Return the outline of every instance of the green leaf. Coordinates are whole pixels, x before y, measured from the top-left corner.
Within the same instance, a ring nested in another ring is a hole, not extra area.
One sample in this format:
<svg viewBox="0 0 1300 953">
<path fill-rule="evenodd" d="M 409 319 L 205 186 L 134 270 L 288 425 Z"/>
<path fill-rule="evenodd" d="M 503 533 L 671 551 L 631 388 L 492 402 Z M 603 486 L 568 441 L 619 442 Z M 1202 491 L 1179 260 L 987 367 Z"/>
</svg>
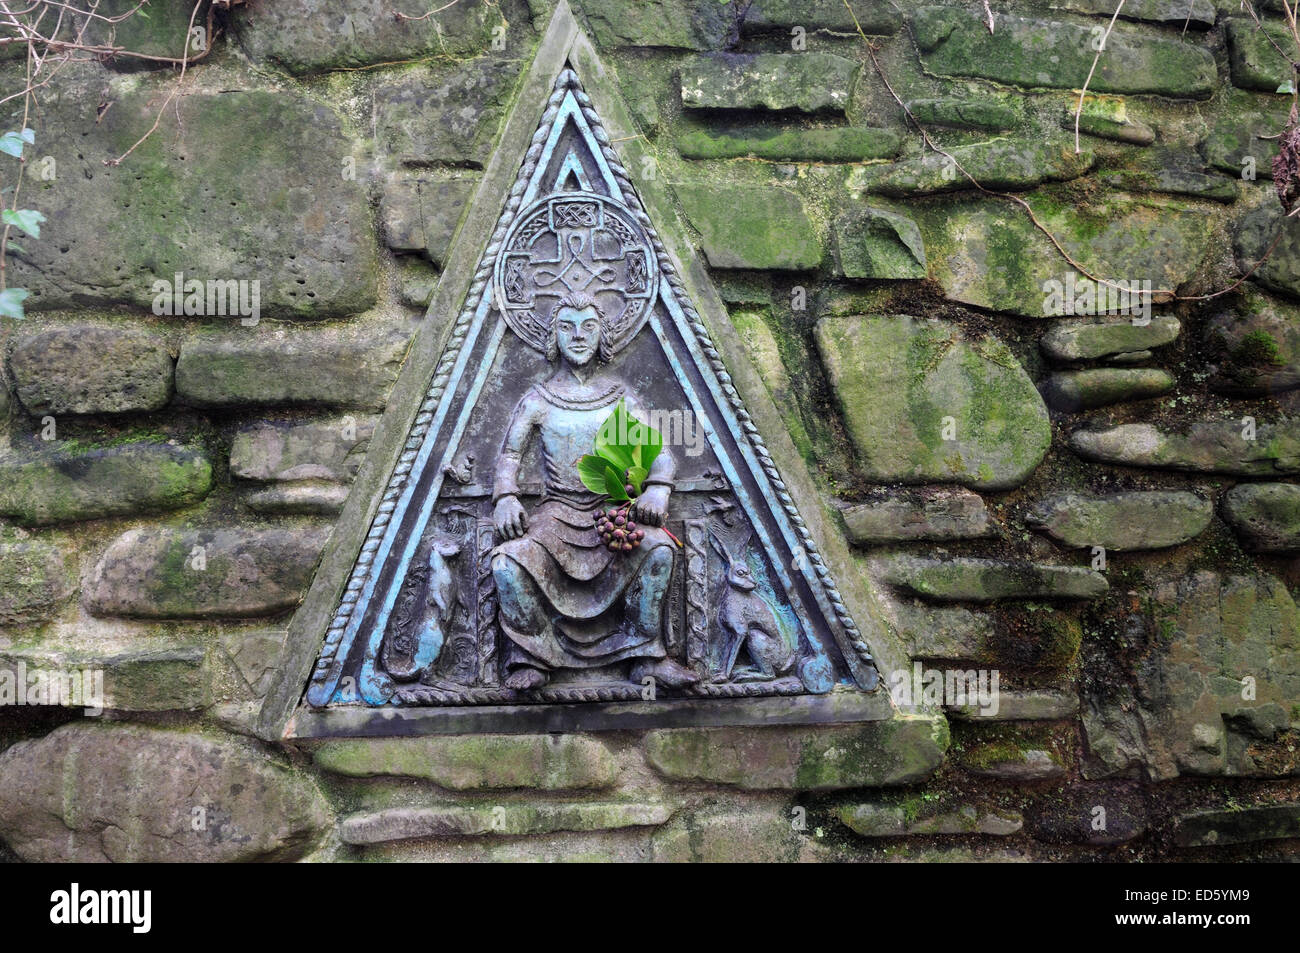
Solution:
<svg viewBox="0 0 1300 953">
<path fill-rule="evenodd" d="M 648 471 L 661 451 L 663 444 L 662 434 L 648 425 L 642 425 L 643 442 L 642 443 L 639 464 Z"/>
<path fill-rule="evenodd" d="M 606 494 L 606 472 L 608 464 L 604 458 L 589 454 L 583 456 L 578 462 L 578 476 L 585 487 L 595 493 Z"/>
<path fill-rule="evenodd" d="M 619 472 L 607 464 L 606 467 L 606 491 L 610 498 L 616 501 L 627 501 L 629 498 L 624 488 L 625 485 L 621 477 Z"/>
<path fill-rule="evenodd" d="M 26 209 L 15 210 L 6 208 L 0 216 L 6 224 L 15 226 L 35 238 L 40 238 L 40 224 L 46 220 L 45 216 L 38 211 Z"/>
<path fill-rule="evenodd" d="M 35 131 L 29 128 L 25 128 L 19 133 L 19 137 L 25 142 L 34 145 L 35 141 Z"/>
<path fill-rule="evenodd" d="M 621 471 L 633 465 L 632 448 L 626 439 L 629 419 L 623 400 L 620 400 L 611 414 L 602 424 L 597 433 L 594 443 L 595 453 L 603 457 Z"/>
<path fill-rule="evenodd" d="M 635 495 L 639 496 L 642 493 L 643 483 L 648 475 L 648 471 L 645 467 L 633 466 L 627 469 L 627 482 L 633 486 L 635 491 Z"/>
<path fill-rule="evenodd" d="M 28 296 L 28 290 L 17 288 L 10 288 L 0 292 L 0 316 L 8 317 L 21 320 L 24 316 L 23 302 Z"/>
<path fill-rule="evenodd" d="M 1295 90 L 1292 80 L 1288 80 L 1279 85 L 1275 92 L 1279 94 L 1293 94 Z"/>
<path fill-rule="evenodd" d="M 25 248 L 18 243 L 12 240 L 7 243 L 7 250 L 19 253 L 20 254 L 26 254 Z"/>
<path fill-rule="evenodd" d="M 0 152 L 16 157 L 22 157 L 24 146 L 24 141 L 19 133 L 11 132 L 6 132 L 0 138 Z"/>
</svg>

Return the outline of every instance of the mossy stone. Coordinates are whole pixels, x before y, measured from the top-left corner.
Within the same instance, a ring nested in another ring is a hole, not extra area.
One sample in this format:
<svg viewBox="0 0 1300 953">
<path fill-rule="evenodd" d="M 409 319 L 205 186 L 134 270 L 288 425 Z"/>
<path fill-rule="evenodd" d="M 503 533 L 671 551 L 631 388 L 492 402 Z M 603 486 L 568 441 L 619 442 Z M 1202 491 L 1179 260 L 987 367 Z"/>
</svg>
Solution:
<svg viewBox="0 0 1300 953">
<path fill-rule="evenodd" d="M 851 278 L 898 279 L 917 279 L 926 277 L 926 259 L 923 241 L 916 223 L 906 216 L 881 209 L 857 207 L 836 218 L 833 229 L 837 268 L 840 273 Z"/>
<path fill-rule="evenodd" d="M 979 99 L 955 99 L 915 99 L 907 103 L 908 109 L 921 123 L 991 131 L 1001 131 L 1013 128 L 1018 124 L 1018 116 L 1011 106 Z"/>
<path fill-rule="evenodd" d="M 1266 552 L 1282 552 L 1300 549 L 1300 485 L 1289 483 L 1254 483 L 1238 485 L 1225 494 L 1223 505 L 1224 517 L 1243 538 L 1249 549 Z"/>
<path fill-rule="evenodd" d="M 373 104 L 372 119 L 376 144 L 390 165 L 423 167 L 436 163 L 457 167 L 483 168 L 487 163 L 521 68 L 517 57 L 494 54 L 470 60 L 421 64 L 399 72 L 383 75 L 376 80 L 371 96 Z"/>
<path fill-rule="evenodd" d="M 1195 847 L 1248 843 L 1267 840 L 1300 838 L 1300 804 L 1279 803 L 1254 806 L 1238 810 L 1217 810 L 1188 812 L 1179 818 L 1176 840 L 1180 846 Z"/>
<path fill-rule="evenodd" d="M 1119 11 L 1120 18 L 1158 23 L 1174 23 L 1181 28 L 1185 25 L 1206 29 L 1214 25 L 1217 15 L 1216 4 L 1211 0 L 1132 0 L 1128 0 Z M 1108 17 L 1115 13 L 1116 5 L 1106 0 L 1053 0 L 1051 8 Z"/>
<path fill-rule="evenodd" d="M 188 505 L 202 499 L 212 487 L 212 464 L 204 452 L 193 448 L 142 441 L 102 447 L 82 448 L 74 444 L 35 452 L 11 451 L 0 456 L 0 512 L 24 524 L 48 524 L 169 510 Z"/>
<path fill-rule="evenodd" d="M 845 114 L 859 66 L 855 61 L 832 53 L 808 51 L 795 53 L 731 54 L 725 57 L 702 57 L 684 64 L 681 71 L 681 92 L 683 105 L 688 109 L 747 109 L 780 112 Z"/>
<path fill-rule="evenodd" d="M 214 38 L 204 35 L 200 41 L 191 36 L 191 22 L 194 29 L 207 30 L 209 0 L 204 0 L 195 12 L 195 4 L 187 2 L 158 2 L 141 5 L 139 0 L 102 0 L 94 9 L 98 17 L 89 21 L 84 37 L 86 44 L 110 46 L 154 57 L 181 59 L 187 55 L 192 58 L 201 54 Z M 108 61 L 116 68 L 139 69 L 158 69 L 171 64 L 125 56 L 115 56 Z M 108 22 L 102 18 L 123 18 L 115 22 Z"/>
<path fill-rule="evenodd" d="M 973 189 L 974 185 L 961 169 L 987 189 L 1010 190 L 1030 188 L 1045 182 L 1075 179 L 1087 173 L 1096 159 L 1090 148 L 1076 153 L 1072 145 L 1061 142 L 1029 141 L 999 138 L 975 144 L 952 147 L 946 151 L 951 157 L 937 153 L 929 153 L 921 157 L 901 160 L 889 165 L 873 165 L 854 170 L 850 177 L 850 187 L 874 194 L 901 197 Z"/>
<path fill-rule="evenodd" d="M 240 332 L 207 332 L 195 334 L 182 344 L 175 375 L 177 397 L 187 403 L 199 407 L 300 405 L 309 404 L 362 409 L 382 409 L 406 355 L 412 329 L 401 324 L 359 322 L 340 328 L 287 329 L 267 326 Z"/>
<path fill-rule="evenodd" d="M 73 591 L 72 578 L 62 550 L 58 547 L 46 542 L 32 540 L 0 544 L 0 626 L 32 625 L 48 621 Z"/>
<path fill-rule="evenodd" d="M 1036 505 L 1029 517 L 1030 524 L 1041 528 L 1057 541 L 1072 547 L 1104 547 L 1108 550 L 1135 550 L 1158 549 L 1182 544 L 1194 538 L 1204 531 L 1213 515 L 1211 502 L 1191 493 L 1179 491 L 1131 491 L 1098 496 L 1067 492 L 1055 494 Z"/>
<path fill-rule="evenodd" d="M 893 157 L 901 148 L 901 136 L 892 130 L 868 127 L 843 127 L 824 129 L 731 126 L 719 128 L 712 124 L 693 124 L 677 135 L 676 144 L 679 152 L 688 159 L 721 159 L 747 157 L 778 161 L 831 162 L 857 162 Z"/>
<path fill-rule="evenodd" d="M 1282 25 L 1267 23 L 1258 26 L 1252 19 L 1236 17 L 1226 21 L 1231 76 L 1233 85 L 1245 89 L 1259 90 L 1274 93 L 1284 83 L 1292 79 L 1292 70 L 1283 53 L 1289 50 L 1291 56 L 1295 56 L 1295 42 Z"/>
<path fill-rule="evenodd" d="M 101 326 L 83 323 L 70 323 L 23 335 L 17 341 L 10 359 L 19 398 L 30 415 L 88 414 L 156 411 L 164 407 L 172 396 L 174 359 L 164 337 L 138 328 Z"/>
<path fill-rule="evenodd" d="M 31 862 L 189 862 L 292 861 L 307 855 L 331 821 L 329 805 L 313 782 L 246 739 L 134 725 L 79 722 L 64 726 L 43 737 L 12 746 L 0 754 L 0 836 L 22 858 Z M 200 816 L 207 822 L 200 827 L 193 822 Z"/>
<path fill-rule="evenodd" d="M 112 107 L 98 114 L 99 92 L 51 98 L 42 108 L 39 152 L 56 160 L 57 179 L 37 182 L 25 200 L 46 216 L 41 239 L 29 241 L 11 264 L 10 283 L 29 290 L 28 311 L 82 306 L 89 302 L 125 304 L 162 314 L 212 318 L 239 327 L 240 321 L 273 317 L 314 318 L 352 314 L 370 308 L 378 293 L 378 256 L 367 186 L 346 172 L 355 146 L 334 109 L 293 90 L 194 87 L 169 105 L 168 131 L 144 137 L 159 120 L 159 94 L 148 77 L 124 92 L 113 92 Z M 117 166 L 116 159 L 133 147 L 129 160 Z"/>
<path fill-rule="evenodd" d="M 95 615 L 146 618 L 249 618 L 274 614 L 294 607 L 305 592 L 329 533 L 316 527 L 262 529 L 222 528 L 183 531 L 166 528 L 131 529 L 117 538 L 101 556 L 83 598 L 86 608 Z"/>
<path fill-rule="evenodd" d="M 1208 165 L 1245 181 L 1253 179 L 1272 180 L 1272 162 L 1279 152 L 1279 135 L 1286 125 L 1288 116 L 1283 104 L 1276 99 L 1242 92 L 1229 95 L 1201 147 Z"/>
<path fill-rule="evenodd" d="M 1154 315 L 1146 323 L 1129 318 L 1118 318 L 1068 321 L 1053 325 L 1040 339 L 1040 347 L 1048 356 L 1061 361 L 1087 360 L 1147 350 L 1167 344 L 1175 340 L 1181 331 L 1181 324 L 1177 318 L 1170 315 Z"/>
<path fill-rule="evenodd" d="M 899 555 L 879 560 L 885 582 L 921 598 L 942 602 L 962 601 L 988 603 L 1006 600 L 1089 600 L 1103 596 L 1110 586 L 1100 573 L 1082 567 L 1041 564 L 1028 561 L 962 557 L 945 559 Z"/>
<path fill-rule="evenodd" d="M 1022 210 L 1009 203 L 985 197 L 959 198 L 910 210 L 922 230 L 930 262 L 930 275 L 951 299 L 985 309 L 1041 318 L 1060 315 L 1061 291 L 1072 278 L 1080 296 L 1092 281 L 1077 273 Z M 1040 219 L 1072 257 L 1093 274 L 1109 282 L 1150 281 L 1152 289 L 1175 289 L 1194 275 L 1214 246 L 1203 211 L 1168 201 L 1111 196 L 1083 205 L 1043 189 L 1026 197 Z M 1100 314 L 1127 306 L 1122 292 L 1108 288 L 1105 296 L 1095 292 L 1093 308 Z"/>
<path fill-rule="evenodd" d="M 869 36 L 893 35 L 901 29 L 903 20 L 900 10 L 886 0 L 754 0 L 750 1 L 741 24 L 741 33 L 746 36 L 778 32 L 788 36 L 794 27 L 802 27 L 809 32 L 822 31 L 858 36 L 859 30 Z"/>
<path fill-rule="evenodd" d="M 958 8 L 932 6 L 918 9 L 913 15 L 913 28 L 926 68 L 941 75 L 976 77 L 1014 86 L 1082 89 L 1095 60 L 1089 27 L 1069 22 L 1041 20 L 1007 15 L 999 15 L 996 29 L 991 34 L 979 13 Z M 1117 26 L 1107 41 L 1106 53 L 1097 64 L 1088 88 L 1097 92 L 1162 94 L 1175 97 L 1208 98 L 1218 84 L 1213 55 L 1206 49 L 1179 40 L 1154 37 L 1148 34 Z"/>
<path fill-rule="evenodd" d="M 748 789 L 782 789 L 819 790 L 911 784 L 926 778 L 940 766 L 949 742 L 947 723 L 942 717 L 897 715 L 891 719 L 845 726 L 720 729 L 707 728 L 661 729 L 650 732 L 643 741 L 647 759 L 659 773 L 678 781 L 707 781 Z"/>
<path fill-rule="evenodd" d="M 415 738 L 337 740 L 326 742 L 313 752 L 316 766 L 333 773 L 353 777 L 391 776 L 421 778 L 455 790 L 526 788 L 549 790 L 604 788 L 613 784 L 619 772 L 610 750 L 597 740 L 576 735 L 482 735 Z"/>
<path fill-rule="evenodd" d="M 824 252 L 815 228 L 801 199 L 785 189 L 750 186 L 717 186 L 700 183 L 679 183 L 674 187 L 691 223 L 701 233 L 704 252 L 710 265 L 716 268 L 791 270 L 808 270 L 821 264 Z"/>
<path fill-rule="evenodd" d="M 1045 383 L 1044 389 L 1049 404 L 1056 409 L 1073 412 L 1128 401 L 1146 399 L 1164 394 L 1173 389 L 1176 383 L 1171 374 L 1160 368 L 1091 368 L 1082 370 L 1058 372 L 1050 376 Z"/>
<path fill-rule="evenodd" d="M 1004 489 L 1025 482 L 1047 452 L 1051 437 L 1046 407 L 1023 368 L 1006 346 L 992 336 L 971 342 L 952 325 L 903 315 L 822 318 L 815 330 L 816 343 L 841 405 L 863 475 L 875 483 L 953 482 L 979 489 Z"/>
<path fill-rule="evenodd" d="M 733 19 L 726 5 L 711 3 L 693 3 L 683 0 L 580 0 L 574 4 L 576 13 L 587 25 L 596 44 L 603 48 L 636 47 L 701 51 L 721 48 L 733 25 Z"/>
<path fill-rule="evenodd" d="M 407 19 L 398 19 L 386 0 L 347 0 L 346 4 L 325 0 L 278 0 L 274 3 L 248 4 L 235 19 L 236 35 L 244 51 L 255 63 L 271 65 L 297 75 L 336 69 L 364 67 L 379 63 L 413 59 L 433 54 L 462 55 L 489 49 L 494 29 L 506 22 L 498 6 L 484 3 L 442 4 L 428 17 L 413 11 Z"/>
<path fill-rule="evenodd" d="M 344 843 L 365 845 L 429 837 L 513 836 L 568 832 L 614 830 L 637 827 L 656 827 L 671 819 L 673 809 L 669 804 L 646 802 L 596 801 L 592 802 L 487 805 L 448 805 L 437 807 L 399 807 L 355 814 L 344 819 L 340 825 L 340 836 Z"/>
<path fill-rule="evenodd" d="M 1070 437 L 1070 447 L 1086 459 L 1138 467 L 1148 467 L 1239 476 L 1264 477 L 1300 473 L 1300 429 L 1294 419 L 1285 417 L 1272 421 L 1258 420 L 1253 427 L 1241 419 L 1201 421 L 1177 428 L 1162 428 L 1152 424 L 1126 424 L 1103 430 L 1079 430 Z"/>
<path fill-rule="evenodd" d="M 1216 315 L 1207 322 L 1205 330 L 1206 353 L 1216 364 L 1216 373 L 1210 378 L 1210 387 L 1219 392 L 1252 396 L 1279 393 L 1300 387 L 1300 306 L 1245 288 L 1239 298 L 1237 306 Z"/>
</svg>

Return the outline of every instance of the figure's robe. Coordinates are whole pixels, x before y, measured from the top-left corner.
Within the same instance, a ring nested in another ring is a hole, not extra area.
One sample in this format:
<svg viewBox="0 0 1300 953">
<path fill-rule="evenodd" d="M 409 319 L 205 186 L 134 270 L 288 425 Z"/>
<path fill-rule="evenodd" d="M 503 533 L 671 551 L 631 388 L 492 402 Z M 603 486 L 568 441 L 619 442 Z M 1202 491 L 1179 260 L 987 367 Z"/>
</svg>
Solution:
<svg viewBox="0 0 1300 953">
<path fill-rule="evenodd" d="M 637 402 L 617 387 L 591 402 L 578 403 L 556 395 L 544 383 L 534 386 L 517 405 L 499 464 L 494 500 L 517 491 L 517 469 L 530 435 L 539 436 L 544 473 L 542 502 L 530 512 L 525 536 L 503 542 L 492 552 L 509 557 L 531 582 L 545 604 L 535 607 L 533 631 L 522 631 L 499 613 L 498 619 L 507 638 L 529 656 L 553 668 L 593 668 L 635 657 L 664 658 L 662 618 L 646 620 L 627 610 L 629 602 L 639 603 L 647 561 L 653 551 L 666 546 L 671 554 L 674 545 L 664 529 L 638 523 L 646 535 L 632 552 L 612 552 L 601 540 L 592 515 L 609 501 L 587 490 L 577 478 L 577 461 L 591 450 L 597 432 L 621 397 L 626 399 L 629 412 L 639 416 Z M 665 448 L 652 469 L 652 479 L 669 480 L 673 469 L 670 451 Z"/>
</svg>

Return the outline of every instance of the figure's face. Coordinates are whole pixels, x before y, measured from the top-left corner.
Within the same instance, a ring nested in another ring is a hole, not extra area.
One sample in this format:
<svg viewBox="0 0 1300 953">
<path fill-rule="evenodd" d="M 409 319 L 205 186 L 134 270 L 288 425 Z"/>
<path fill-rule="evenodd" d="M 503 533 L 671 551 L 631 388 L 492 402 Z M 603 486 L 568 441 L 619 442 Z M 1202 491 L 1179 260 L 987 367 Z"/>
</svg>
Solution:
<svg viewBox="0 0 1300 953">
<path fill-rule="evenodd" d="M 584 366 L 592 360 L 598 352 L 600 342 L 601 330 L 599 317 L 592 306 L 581 310 L 566 308 L 560 310 L 556 317 L 556 330 L 558 350 L 571 365 Z"/>
</svg>

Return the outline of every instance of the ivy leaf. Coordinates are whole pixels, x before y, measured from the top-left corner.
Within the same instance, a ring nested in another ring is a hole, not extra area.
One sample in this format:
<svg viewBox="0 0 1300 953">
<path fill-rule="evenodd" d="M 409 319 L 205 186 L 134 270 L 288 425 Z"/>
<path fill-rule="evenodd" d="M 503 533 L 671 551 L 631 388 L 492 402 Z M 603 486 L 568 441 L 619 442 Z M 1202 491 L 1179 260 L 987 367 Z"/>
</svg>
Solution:
<svg viewBox="0 0 1300 953">
<path fill-rule="evenodd" d="M 625 485 L 618 471 L 612 466 L 606 464 L 605 490 L 610 498 L 616 501 L 627 501 L 629 498 L 624 488 Z"/>
<path fill-rule="evenodd" d="M 28 290 L 17 288 L 10 288 L 0 292 L 0 316 L 22 320 L 25 316 L 23 306 L 23 302 L 29 295 Z"/>
<path fill-rule="evenodd" d="M 0 136 L 0 152 L 16 157 L 22 157 L 25 142 L 19 133 L 9 131 Z"/>
<path fill-rule="evenodd" d="M 27 209 L 5 209 L 0 216 L 6 224 L 12 225 L 17 227 L 34 238 L 40 238 L 40 224 L 46 220 L 45 216 L 38 211 Z"/>
<path fill-rule="evenodd" d="M 578 464 L 578 474 L 583 485 L 594 493 L 601 494 L 606 493 L 606 471 L 608 464 L 604 458 L 590 454 L 582 456 Z"/>
</svg>

